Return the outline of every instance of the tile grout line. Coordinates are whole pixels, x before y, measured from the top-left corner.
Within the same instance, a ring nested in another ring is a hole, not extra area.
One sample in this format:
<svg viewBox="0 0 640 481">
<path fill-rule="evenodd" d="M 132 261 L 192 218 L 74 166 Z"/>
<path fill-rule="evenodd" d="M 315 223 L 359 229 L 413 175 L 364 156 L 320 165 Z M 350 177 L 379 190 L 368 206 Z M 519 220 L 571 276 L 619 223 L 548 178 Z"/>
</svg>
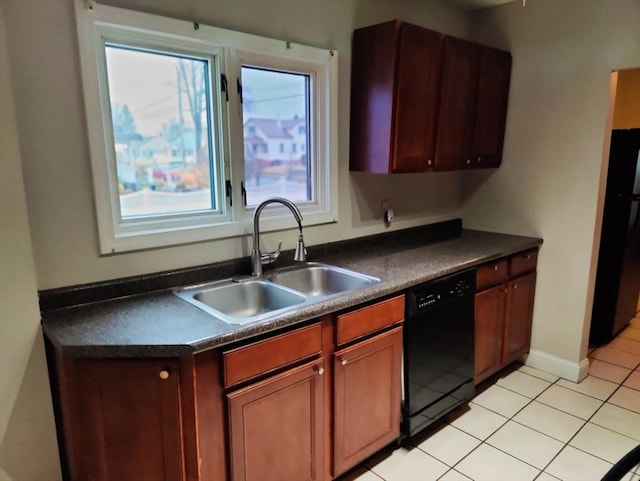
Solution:
<svg viewBox="0 0 640 481">
<path fill-rule="evenodd" d="M 510 421 L 518 422 L 513 419 L 513 418 L 524 409 L 532 403 L 535 399 L 544 392 L 550 387 L 558 381 L 556 380 L 548 386 L 542 391 L 534 398 L 529 398 L 526 396 L 529 400 L 525 405 L 514 413 L 511 417 L 507 417 L 490 409 L 485 407 L 478 404 L 481 407 L 501 416 L 506 418 L 508 420 L 501 425 L 490 434 L 483 440 L 471 435 L 473 437 L 480 440 L 480 444 L 473 449 L 454 464 L 450 469 L 454 469 L 465 459 L 484 444 L 503 453 L 504 454 L 534 468 L 539 472 L 536 476 L 536 478 L 544 471 L 539 468 L 534 466 L 528 462 L 516 457 L 511 454 L 506 452 L 501 449 L 494 446 L 488 443 L 487 444 L 487 440 L 503 427 Z M 516 392 L 504 387 L 505 386 L 499 386 L 517 394 L 524 396 L 521 394 Z M 554 439 L 549 436 L 551 439 Z"/>
<path fill-rule="evenodd" d="M 533 398 L 529 398 L 529 402 L 507 419 L 508 420 L 490 434 L 483 440 L 471 435 L 473 437 L 480 440 L 480 444 L 468 453 L 449 469 L 455 469 L 455 467 L 483 444 L 485 444 L 513 458 L 530 466 L 539 471 L 537 478 L 541 473 L 550 474 L 545 471 L 561 453 L 568 446 L 608 463 L 611 464 L 610 462 L 569 444 L 577 435 L 591 420 L 609 400 L 620 388 L 623 384 L 634 371 L 632 370 L 620 383 L 616 383 L 617 387 L 604 399 L 597 398 L 588 394 L 573 390 L 564 386 L 557 384 L 561 377 L 552 382 L 526 373 L 522 373 L 550 383 L 546 388 L 539 393 Z M 527 462 L 488 443 L 487 440 L 510 421 L 525 427 L 533 431 L 548 437 L 564 444 L 564 445 L 551 459 L 542 469 Z M 583 421 L 581 426 L 568 441 L 564 442 L 537 430 L 523 424 L 514 419 L 517 415 L 534 401 L 536 401 L 550 408 L 555 409 L 560 412 L 574 417 Z M 600 401 L 601 405 L 586 419 L 584 419 L 537 400 L 537 399 L 553 385 L 557 386 L 588 397 Z M 618 432 L 592 422 L 593 424 L 607 430 L 626 437 L 630 439 L 635 439 Z M 525 397 L 524 395 L 505 386 L 494 383 L 502 388 Z M 504 417 L 502 414 L 478 404 L 481 407 Z M 630 412 L 634 412 L 623 407 L 610 403 L 613 405 Z M 605 379 L 605 381 L 612 382 Z"/>
<path fill-rule="evenodd" d="M 547 464 L 541 472 L 545 472 L 546 470 L 560 454 L 565 450 L 567 446 L 569 446 L 577 450 L 601 460 L 608 463 L 614 465 L 608 461 L 574 446 L 570 445 L 571 442 L 580 432 L 591 420 L 602 408 L 608 401 L 620 388 L 623 384 L 634 371 L 633 369 L 623 380 L 623 381 L 619 383 L 614 391 L 610 394 L 594 412 L 582 425 L 571 438 L 567 441 L 563 447 Z M 591 423 L 600 427 L 624 436 L 625 435 L 599 425 L 595 423 Z M 640 362 L 636 367 L 640 366 Z M 588 376 L 591 374 L 587 374 L 587 378 Z M 562 385 L 558 387 L 563 387 Z M 578 392 L 577 390 L 573 392 Z M 620 407 L 623 409 L 625 408 Z M 582 394 L 584 393 L 579 393 Z M 629 411 L 632 412 L 634 411 Z"/>
</svg>

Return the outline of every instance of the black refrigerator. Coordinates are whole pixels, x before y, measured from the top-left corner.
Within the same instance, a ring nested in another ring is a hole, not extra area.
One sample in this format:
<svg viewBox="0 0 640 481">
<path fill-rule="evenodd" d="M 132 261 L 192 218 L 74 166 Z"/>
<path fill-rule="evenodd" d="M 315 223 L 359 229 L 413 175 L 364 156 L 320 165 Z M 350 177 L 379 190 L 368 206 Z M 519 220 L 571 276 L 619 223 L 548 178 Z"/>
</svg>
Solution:
<svg viewBox="0 0 640 481">
<path fill-rule="evenodd" d="M 590 344 L 599 345 L 607 343 L 623 329 L 636 314 L 640 287 L 640 129 L 612 130 L 607 182 L 597 271 L 590 334 Z"/>
</svg>

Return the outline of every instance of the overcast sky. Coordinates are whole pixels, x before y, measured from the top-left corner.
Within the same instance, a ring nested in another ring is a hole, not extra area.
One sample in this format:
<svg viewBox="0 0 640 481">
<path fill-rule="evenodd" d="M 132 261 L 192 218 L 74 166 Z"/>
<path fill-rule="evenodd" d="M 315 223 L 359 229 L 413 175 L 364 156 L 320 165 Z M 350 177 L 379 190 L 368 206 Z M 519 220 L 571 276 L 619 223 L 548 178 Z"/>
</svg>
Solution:
<svg viewBox="0 0 640 481">
<path fill-rule="evenodd" d="M 109 83 L 109 90 L 112 104 L 126 104 L 132 113 L 139 133 L 146 136 L 156 135 L 162 132 L 162 125 L 179 121 L 178 103 L 177 72 L 178 58 L 174 56 L 154 54 L 127 49 L 107 47 L 106 54 Z M 247 110 L 244 116 L 282 118 L 305 117 L 305 76 L 267 71 L 254 68 L 243 68 L 242 81 Z M 186 125 L 191 125 L 187 99 L 183 95 L 183 117 Z M 234 80 L 230 88 L 232 94 L 236 92 Z"/>
</svg>

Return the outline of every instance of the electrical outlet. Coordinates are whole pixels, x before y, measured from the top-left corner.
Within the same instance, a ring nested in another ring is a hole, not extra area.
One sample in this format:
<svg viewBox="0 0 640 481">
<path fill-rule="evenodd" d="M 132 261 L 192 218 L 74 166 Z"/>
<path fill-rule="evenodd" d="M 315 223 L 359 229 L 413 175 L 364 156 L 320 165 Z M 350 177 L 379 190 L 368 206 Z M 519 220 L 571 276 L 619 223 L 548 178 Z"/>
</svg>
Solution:
<svg viewBox="0 0 640 481">
<path fill-rule="evenodd" d="M 384 222 L 387 227 L 393 222 L 394 218 L 394 213 L 392 209 L 386 209 L 384 212 L 383 218 Z"/>
<path fill-rule="evenodd" d="M 384 223 L 386 227 L 389 227 L 391 223 L 394 219 L 394 213 L 391 207 L 391 203 L 389 199 L 382 199 L 381 203 L 383 218 Z"/>
</svg>

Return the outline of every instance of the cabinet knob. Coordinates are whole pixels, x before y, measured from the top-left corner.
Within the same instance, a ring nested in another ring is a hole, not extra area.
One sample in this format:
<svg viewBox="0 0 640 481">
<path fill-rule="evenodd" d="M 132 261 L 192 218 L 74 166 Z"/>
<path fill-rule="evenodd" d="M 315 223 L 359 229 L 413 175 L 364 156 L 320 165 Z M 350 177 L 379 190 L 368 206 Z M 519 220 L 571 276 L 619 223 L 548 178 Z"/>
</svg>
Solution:
<svg viewBox="0 0 640 481">
<path fill-rule="evenodd" d="M 516 290 L 518 289 L 518 285 L 516 284 L 515 283 L 513 287 L 515 291 Z"/>
<path fill-rule="evenodd" d="M 348 359 L 342 358 L 341 358 L 340 362 L 342 366 L 346 365 L 348 361 L 346 360 Z"/>
<path fill-rule="evenodd" d="M 468 164 L 466 165 L 470 165 L 471 161 L 471 159 L 467 159 L 466 163 Z"/>
<path fill-rule="evenodd" d="M 168 379 L 169 377 L 169 372 L 167 370 L 163 370 L 159 372 L 159 377 L 164 380 Z"/>
<path fill-rule="evenodd" d="M 433 160 L 429 159 L 428 158 L 427 165 L 431 166 L 432 165 L 432 161 Z"/>
<path fill-rule="evenodd" d="M 479 157 L 478 155 L 477 162 L 481 162 L 482 159 L 480 155 Z"/>
<path fill-rule="evenodd" d="M 498 265 L 494 265 L 494 271 L 497 271 L 498 269 Z"/>
<path fill-rule="evenodd" d="M 317 371 L 319 375 L 323 375 L 325 371 L 325 370 L 323 366 L 319 366 L 317 369 Z"/>
</svg>

